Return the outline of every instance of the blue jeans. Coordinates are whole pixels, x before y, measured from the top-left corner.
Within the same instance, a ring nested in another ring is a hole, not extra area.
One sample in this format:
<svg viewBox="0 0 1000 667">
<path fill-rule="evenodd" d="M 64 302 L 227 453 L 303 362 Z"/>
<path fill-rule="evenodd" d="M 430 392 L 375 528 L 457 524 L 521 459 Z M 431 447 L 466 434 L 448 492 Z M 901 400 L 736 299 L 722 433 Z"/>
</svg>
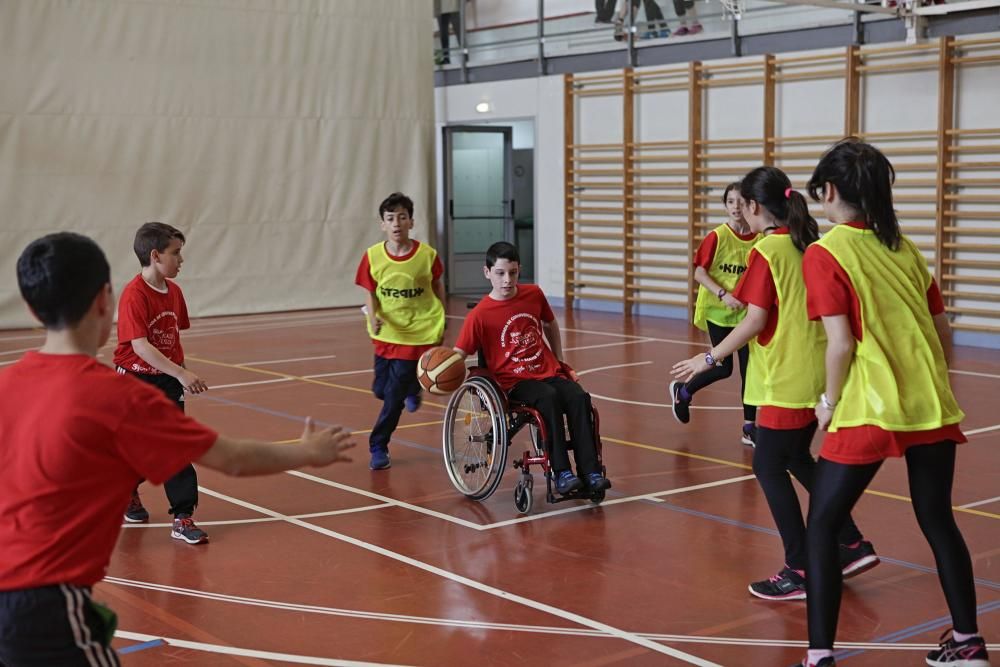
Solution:
<svg viewBox="0 0 1000 667">
<path fill-rule="evenodd" d="M 421 389 L 416 374 L 418 360 L 389 359 L 374 355 L 374 370 L 375 376 L 372 387 L 373 394 L 384 403 L 370 435 L 369 442 L 370 451 L 387 448 L 392 434 L 396 428 L 403 410 L 405 397 L 418 395 Z"/>
</svg>

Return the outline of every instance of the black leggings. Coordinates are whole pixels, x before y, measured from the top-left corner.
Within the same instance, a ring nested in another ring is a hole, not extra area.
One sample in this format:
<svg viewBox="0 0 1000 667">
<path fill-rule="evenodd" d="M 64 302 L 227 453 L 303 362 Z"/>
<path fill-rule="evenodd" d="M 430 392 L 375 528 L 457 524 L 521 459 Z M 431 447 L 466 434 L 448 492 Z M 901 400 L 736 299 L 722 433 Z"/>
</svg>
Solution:
<svg viewBox="0 0 1000 667">
<path fill-rule="evenodd" d="M 963 538 L 954 520 L 951 502 L 956 446 L 954 442 L 944 441 L 933 444 L 910 447 L 905 453 L 910 493 L 917 521 L 933 552 L 939 577 L 952 619 L 954 630 L 966 634 L 977 634 L 976 599 L 971 559 Z M 841 576 L 835 532 L 880 468 L 881 462 L 862 465 L 839 464 L 820 458 L 809 508 L 807 540 L 808 554 L 807 598 L 809 645 L 811 649 L 833 649 L 841 598 Z"/>
<path fill-rule="evenodd" d="M 785 565 L 796 570 L 807 570 L 806 547 L 806 527 L 798 497 L 788 473 L 792 474 L 807 491 L 812 492 L 817 464 L 810 453 L 810 445 L 817 427 L 816 421 L 803 428 L 791 430 L 780 430 L 758 427 L 756 444 L 753 457 L 753 470 L 763 491 L 784 546 Z M 853 544 L 863 537 L 848 514 L 845 520 L 840 523 L 837 541 L 841 544 Z"/>
<path fill-rule="evenodd" d="M 688 394 L 693 395 L 699 390 L 720 380 L 730 377 L 733 371 L 733 354 L 721 360 L 721 365 L 697 375 L 684 385 Z M 708 333 L 713 346 L 719 345 L 735 328 L 723 326 L 707 321 Z M 737 350 L 741 377 L 741 401 L 744 397 L 749 354 L 748 344 Z M 749 422 L 755 421 L 756 415 L 756 407 L 743 403 L 744 421 Z"/>
</svg>

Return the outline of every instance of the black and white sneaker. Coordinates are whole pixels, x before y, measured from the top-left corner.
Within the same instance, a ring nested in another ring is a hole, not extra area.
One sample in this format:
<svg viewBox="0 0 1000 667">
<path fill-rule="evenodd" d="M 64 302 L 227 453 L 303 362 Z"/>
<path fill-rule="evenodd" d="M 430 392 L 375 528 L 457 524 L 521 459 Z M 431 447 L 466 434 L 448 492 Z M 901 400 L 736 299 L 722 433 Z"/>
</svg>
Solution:
<svg viewBox="0 0 1000 667">
<path fill-rule="evenodd" d="M 844 579 L 858 575 L 871 569 L 878 565 L 880 561 L 870 541 L 862 540 L 853 547 L 839 545 L 840 562 L 842 569 L 842 575 Z"/>
<path fill-rule="evenodd" d="M 680 398 L 680 392 L 685 383 L 678 381 L 673 381 L 669 386 L 669 391 L 672 401 L 672 411 L 675 418 L 679 423 L 686 424 L 690 422 L 690 399 L 685 401 Z"/>
<path fill-rule="evenodd" d="M 149 519 L 149 514 L 142 504 L 137 491 L 133 491 L 127 508 L 124 513 L 124 518 L 127 523 L 146 523 Z"/>
<path fill-rule="evenodd" d="M 751 594 L 763 599 L 780 601 L 787 600 L 797 600 L 806 599 L 806 585 L 805 578 L 790 568 L 785 567 L 780 572 L 766 580 L 751 583 L 748 588 Z"/>
<path fill-rule="evenodd" d="M 952 635 L 950 629 L 942 635 L 939 648 L 928 653 L 925 662 L 933 667 L 989 667 L 989 661 L 985 642 L 982 637 L 975 636 L 961 642 L 956 641 Z"/>
</svg>

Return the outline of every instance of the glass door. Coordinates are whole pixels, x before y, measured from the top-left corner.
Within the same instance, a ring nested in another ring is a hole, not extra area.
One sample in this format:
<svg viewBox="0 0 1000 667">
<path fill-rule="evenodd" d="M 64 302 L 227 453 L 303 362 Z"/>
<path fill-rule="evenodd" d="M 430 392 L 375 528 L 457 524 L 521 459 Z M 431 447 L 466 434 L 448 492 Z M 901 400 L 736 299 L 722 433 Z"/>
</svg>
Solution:
<svg viewBox="0 0 1000 667">
<path fill-rule="evenodd" d="M 446 224 L 448 255 L 447 279 L 450 294 L 482 295 L 490 290 L 482 271 L 486 250 L 493 243 L 499 241 L 514 242 L 514 203 L 511 193 L 511 167 L 512 131 L 510 127 L 451 126 L 444 127 Z"/>
</svg>

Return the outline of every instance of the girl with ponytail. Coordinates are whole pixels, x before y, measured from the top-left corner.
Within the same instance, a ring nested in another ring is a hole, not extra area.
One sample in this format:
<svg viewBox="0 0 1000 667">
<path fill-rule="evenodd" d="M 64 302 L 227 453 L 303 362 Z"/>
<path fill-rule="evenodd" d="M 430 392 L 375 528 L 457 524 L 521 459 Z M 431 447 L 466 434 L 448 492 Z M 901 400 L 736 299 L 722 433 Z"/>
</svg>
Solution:
<svg viewBox="0 0 1000 667">
<path fill-rule="evenodd" d="M 949 384 L 950 328 L 941 295 L 918 248 L 900 232 L 892 201 L 893 168 L 883 154 L 872 146 L 850 137 L 835 145 L 822 157 L 808 184 L 809 194 L 820 203 L 834 228 L 806 251 L 803 266 L 810 320 L 821 320 L 826 333 L 825 384 L 815 409 L 820 429 L 828 432 L 822 444 L 808 516 L 808 589 L 809 652 L 805 665 L 834 665 L 833 650 L 841 593 L 837 557 L 836 532 L 887 457 L 905 457 L 913 507 L 921 529 L 932 548 L 954 629 L 925 660 L 930 666 L 987 667 L 986 645 L 977 630 L 975 589 L 970 555 L 953 517 L 951 496 L 957 443 L 967 442 L 958 425 L 963 417 Z"/>
<path fill-rule="evenodd" d="M 816 464 L 810 453 L 810 444 L 818 424 L 812 407 L 825 379 L 822 351 L 824 339 L 821 325 L 807 319 L 805 287 L 802 276 L 803 251 L 819 237 L 817 223 L 810 217 L 804 196 L 793 189 L 788 177 L 777 167 L 761 167 L 749 172 L 740 185 L 744 217 L 752 230 L 765 235 L 750 252 L 746 269 L 732 295 L 747 306 L 747 315 L 720 344 L 714 345 L 707 354 L 674 364 L 673 376 L 687 380 L 714 367 L 718 360 L 750 343 L 750 359 L 744 401 L 757 407 L 757 440 L 753 456 L 753 468 L 767 501 L 784 546 L 785 564 L 775 576 L 749 584 L 750 593 L 758 597 L 775 601 L 806 598 L 806 529 L 801 508 L 789 472 L 808 490 L 812 489 Z M 853 576 L 879 564 L 871 543 L 865 541 L 849 515 L 839 524 L 840 566 L 844 577 Z"/>
</svg>

